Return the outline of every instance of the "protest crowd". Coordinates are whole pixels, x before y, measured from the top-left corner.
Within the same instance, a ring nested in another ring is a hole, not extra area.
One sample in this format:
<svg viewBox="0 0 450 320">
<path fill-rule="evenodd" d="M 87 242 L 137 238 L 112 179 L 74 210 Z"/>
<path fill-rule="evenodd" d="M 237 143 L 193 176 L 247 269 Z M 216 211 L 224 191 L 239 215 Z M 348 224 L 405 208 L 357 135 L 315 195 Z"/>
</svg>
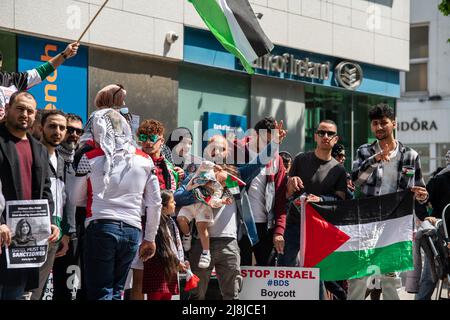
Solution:
<svg viewBox="0 0 450 320">
<path fill-rule="evenodd" d="M 142 120 L 136 132 L 131 129 L 132 112 L 126 105 L 127 91 L 123 85 L 111 84 L 101 89 L 91 103 L 96 109 L 85 124 L 79 115 L 58 110 L 43 110 L 28 89 L 41 82 L 64 62 L 77 54 L 79 43 L 74 42 L 51 60 L 33 70 L 21 73 L 0 72 L 0 86 L 12 90 L 10 95 L 3 93 L 0 134 L 0 300 L 39 300 L 43 298 L 48 278 L 52 276 L 54 300 L 169 300 L 179 294 L 184 299 L 200 300 L 220 298 L 226 300 L 239 299 L 242 283 L 241 266 L 280 267 L 298 268 L 303 266 L 300 260 L 301 212 L 295 204 L 301 197 L 305 203 L 339 203 L 356 198 L 363 204 L 376 197 L 406 191 L 414 200 L 414 218 L 416 231 L 426 222 L 433 229 L 438 223 L 444 208 L 450 201 L 450 149 L 447 155 L 447 167 L 438 172 L 425 185 L 418 153 L 394 137 L 396 122 L 393 110 L 388 104 L 377 104 L 370 109 L 367 119 L 376 141 L 358 147 L 351 172 L 347 172 L 343 165 L 346 155 L 335 121 L 324 119 L 315 124 L 315 148 L 293 155 L 283 150 L 282 141 L 288 134 L 282 122 L 268 116 L 260 120 L 244 138 L 216 135 L 210 137 L 201 155 L 190 154 L 195 139 L 189 129 L 181 127 L 167 133 L 163 122 L 153 119 Z M 369 295 L 374 299 L 398 300 L 398 273 L 404 269 L 381 272 L 378 287 L 369 286 L 368 277 L 358 273 L 346 278 L 319 281 L 319 299 L 364 300 Z M 422 253 L 416 232 L 416 241 L 408 254 L 414 257 L 414 267 L 409 269 L 410 292 L 416 293 L 416 299 L 431 299 L 439 278 L 435 274 L 432 254 Z M 11 218 L 7 205 L 39 205 L 41 200 L 48 202 L 50 221 L 35 216 Z M 25 249 L 44 246 L 44 257 L 39 266 L 26 264 L 26 258 L 13 267 L 8 252 L 30 252 Z M 69 285 L 74 269 L 79 279 L 76 291 Z M 219 290 L 215 296 L 207 292 L 216 278 Z"/>
</svg>

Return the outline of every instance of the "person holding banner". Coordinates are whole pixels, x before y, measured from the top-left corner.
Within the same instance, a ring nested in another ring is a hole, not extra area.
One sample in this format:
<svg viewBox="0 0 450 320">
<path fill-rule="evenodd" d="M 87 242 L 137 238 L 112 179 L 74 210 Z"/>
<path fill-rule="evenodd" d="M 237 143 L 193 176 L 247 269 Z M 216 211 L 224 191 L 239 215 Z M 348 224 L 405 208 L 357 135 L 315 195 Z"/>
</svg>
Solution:
<svg viewBox="0 0 450 320">
<path fill-rule="evenodd" d="M 66 60 L 75 56 L 77 53 L 79 46 L 79 42 L 75 42 L 68 44 L 64 51 L 55 56 L 48 61 L 34 69 L 23 72 L 1 72 L 3 55 L 0 51 L 0 120 L 3 119 L 4 113 L 4 109 L 10 98 L 14 92 L 27 90 L 43 81 Z"/>
<path fill-rule="evenodd" d="M 396 126 L 394 110 L 387 104 L 380 103 L 369 110 L 369 118 L 371 126 L 371 130 L 378 139 L 372 143 L 360 146 L 357 151 L 357 156 L 353 164 L 352 179 L 356 187 L 360 189 L 362 197 L 371 197 L 405 190 L 410 188 L 415 195 L 416 203 L 416 215 L 424 208 L 423 204 L 427 201 L 428 195 L 422 175 L 419 154 L 413 149 L 404 145 L 393 137 Z M 399 300 L 397 289 L 397 281 L 395 273 L 381 275 L 381 287 L 384 300 Z M 348 300 L 364 300 L 369 278 L 349 279 Z"/>
<path fill-rule="evenodd" d="M 300 248 L 300 214 L 293 203 L 302 193 L 307 193 L 307 201 L 312 202 L 344 200 L 347 188 L 346 175 L 345 169 L 337 160 L 332 157 L 332 148 L 338 142 L 339 138 L 337 134 L 337 125 L 331 120 L 322 120 L 319 124 L 314 135 L 316 146 L 314 151 L 299 154 L 295 157 L 290 170 L 286 195 L 288 199 L 289 208 L 286 222 L 284 254 L 280 256 L 278 261 L 279 265 L 293 267 L 298 265 L 298 255 Z M 325 299 L 323 282 L 320 283 L 320 299 Z"/>
<path fill-rule="evenodd" d="M 279 264 L 285 266 L 298 266 L 297 258 L 300 247 L 300 214 L 291 202 L 303 193 L 307 193 L 307 200 L 311 202 L 344 200 L 347 188 L 345 168 L 335 159 L 332 156 L 332 148 L 338 142 L 337 127 L 333 121 L 329 120 L 322 120 L 319 124 L 314 135 L 316 143 L 316 149 L 313 151 L 299 154 L 294 158 L 289 175 L 287 187 L 287 195 L 289 203 L 289 209 L 286 221 L 285 242 L 284 254 L 279 258 Z"/>
<path fill-rule="evenodd" d="M 33 95 L 23 90 L 13 93 L 6 108 L 5 122 L 0 124 L 0 168 L 0 179 L 3 183 L 2 192 L 6 201 L 13 200 L 25 200 L 44 199 L 48 201 L 50 212 L 53 212 L 54 205 L 51 192 L 48 168 L 48 151 L 27 132 L 33 123 L 37 104 Z M 26 290 L 38 287 L 38 268 L 28 268 L 8 269 L 4 252 L 4 248 L 1 248 L 0 261 L 0 300 L 12 300 L 21 299 Z M 5 230 L 10 229 L 5 225 L 6 219 L 5 210 L 0 218 L 1 237 L 5 240 Z M 51 242 L 55 242 L 59 236 L 59 228 L 55 225 L 51 225 L 51 236 L 47 239 Z M 6 245 L 8 241 L 6 236 Z"/>
</svg>

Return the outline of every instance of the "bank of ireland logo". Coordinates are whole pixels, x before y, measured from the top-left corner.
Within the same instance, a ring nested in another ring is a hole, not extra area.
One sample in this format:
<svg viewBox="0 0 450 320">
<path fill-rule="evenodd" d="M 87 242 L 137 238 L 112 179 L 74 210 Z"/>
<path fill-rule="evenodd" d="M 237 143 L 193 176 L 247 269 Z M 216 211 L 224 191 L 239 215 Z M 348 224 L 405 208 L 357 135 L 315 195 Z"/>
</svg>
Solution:
<svg viewBox="0 0 450 320">
<path fill-rule="evenodd" d="M 338 85 L 350 90 L 355 90 L 361 85 L 363 78 L 363 73 L 362 69 L 359 64 L 350 62 L 343 61 L 338 64 L 335 69 L 335 79 Z"/>
</svg>

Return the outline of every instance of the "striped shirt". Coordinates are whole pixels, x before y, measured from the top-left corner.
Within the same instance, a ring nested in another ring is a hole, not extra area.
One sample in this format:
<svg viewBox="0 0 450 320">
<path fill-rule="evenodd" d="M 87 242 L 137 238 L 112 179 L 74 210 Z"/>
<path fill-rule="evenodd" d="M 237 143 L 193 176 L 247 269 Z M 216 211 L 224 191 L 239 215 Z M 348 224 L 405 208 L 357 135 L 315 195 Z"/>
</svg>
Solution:
<svg viewBox="0 0 450 320">
<path fill-rule="evenodd" d="M 360 187 L 362 193 L 366 196 L 379 196 L 382 183 L 383 173 L 383 166 L 381 162 L 377 162 L 375 158 L 376 153 L 380 151 L 376 141 L 370 144 L 365 144 L 359 147 L 357 151 L 357 158 L 353 163 L 352 176 L 355 186 Z M 420 161 L 418 153 L 414 149 L 404 146 L 401 142 L 397 141 L 399 147 L 400 157 L 397 168 L 397 183 L 396 190 L 401 191 L 414 186 L 420 186 L 424 187 L 425 185 L 422 175 Z"/>
</svg>

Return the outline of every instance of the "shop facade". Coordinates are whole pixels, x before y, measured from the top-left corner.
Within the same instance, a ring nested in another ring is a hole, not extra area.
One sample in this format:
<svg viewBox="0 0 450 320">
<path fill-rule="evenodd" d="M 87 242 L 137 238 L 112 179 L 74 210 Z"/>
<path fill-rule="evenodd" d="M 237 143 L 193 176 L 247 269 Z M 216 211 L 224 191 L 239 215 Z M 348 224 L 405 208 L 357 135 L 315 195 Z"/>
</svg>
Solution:
<svg viewBox="0 0 450 320">
<path fill-rule="evenodd" d="M 338 127 L 338 133 L 349 155 L 353 155 L 359 145 L 373 141 L 368 119 L 368 109 L 373 105 L 383 102 L 395 107 L 396 98 L 400 95 L 399 71 L 330 56 L 320 55 L 291 48 L 276 46 L 271 54 L 254 62 L 255 75 L 246 74 L 237 59 L 222 49 L 208 32 L 192 28 L 185 28 L 184 61 L 180 68 L 179 121 L 192 129 L 193 120 L 201 122 L 204 110 L 210 110 L 227 114 L 247 115 L 249 129 L 264 116 L 273 116 L 277 119 L 283 120 L 289 133 L 282 148 L 293 154 L 311 150 L 316 146 L 313 138 L 315 128 L 320 120 L 327 119 L 335 121 Z M 346 165 L 350 167 L 353 156 L 349 156 Z"/>
</svg>

